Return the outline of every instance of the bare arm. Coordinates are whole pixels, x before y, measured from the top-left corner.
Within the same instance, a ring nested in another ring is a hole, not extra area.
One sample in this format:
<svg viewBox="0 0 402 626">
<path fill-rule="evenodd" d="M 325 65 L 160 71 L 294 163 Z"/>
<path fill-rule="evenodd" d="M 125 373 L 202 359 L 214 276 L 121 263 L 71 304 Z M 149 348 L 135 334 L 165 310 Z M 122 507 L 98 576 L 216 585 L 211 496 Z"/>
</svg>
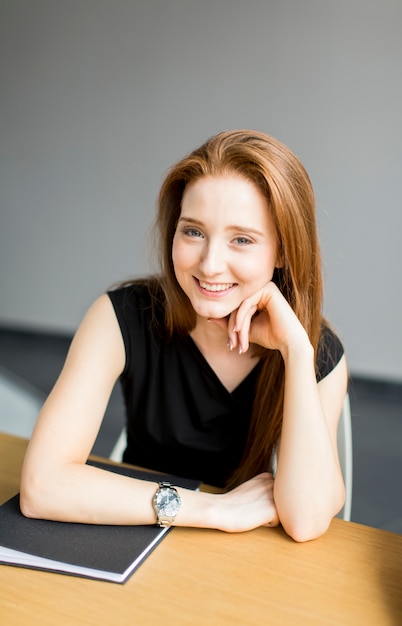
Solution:
<svg viewBox="0 0 402 626">
<path fill-rule="evenodd" d="M 347 372 L 345 356 L 343 357 L 334 370 L 322 381 L 317 385 L 313 365 L 304 354 L 294 354 L 288 357 L 285 367 L 285 388 L 284 411 L 282 433 L 278 451 L 278 463 L 274 491 L 274 497 L 282 525 L 293 538 L 300 541 L 316 538 L 326 531 L 332 519 L 343 505 L 345 496 L 343 480 L 339 463 L 337 444 L 337 427 L 346 390 Z"/>
<path fill-rule="evenodd" d="M 233 313 L 229 321 L 228 330 L 233 346 L 238 346 L 243 353 L 248 349 L 249 341 L 281 352 L 285 366 L 285 386 L 283 427 L 278 449 L 278 461 L 274 487 L 274 498 L 280 521 L 289 535 L 299 542 L 318 537 L 327 529 L 333 516 L 341 509 L 344 501 L 344 485 L 339 463 L 337 447 L 337 427 L 347 386 L 347 370 L 345 356 L 327 377 L 317 384 L 315 374 L 313 349 L 306 333 L 290 306 L 274 284 L 270 282 L 265 288 L 242 303 L 238 311 Z"/>
<path fill-rule="evenodd" d="M 108 498 L 101 497 L 104 488 L 111 492 L 108 496 L 114 498 L 114 492 L 109 487 L 110 476 L 100 470 L 89 468 L 85 464 L 96 437 L 113 387 L 125 364 L 125 351 L 121 335 L 110 299 L 104 294 L 91 306 L 73 340 L 63 369 L 40 414 L 29 445 L 23 467 L 21 482 L 21 509 L 27 515 L 63 520 L 88 521 L 110 518 L 113 507 L 109 507 Z M 117 497 L 124 498 L 124 490 L 129 488 L 129 480 L 119 480 L 122 491 Z"/>
<path fill-rule="evenodd" d="M 61 374 L 40 414 L 25 457 L 21 481 L 21 509 L 26 516 L 65 521 L 113 524 L 155 524 L 155 513 L 152 506 L 152 499 L 157 487 L 156 483 L 137 480 L 85 465 L 101 423 L 111 391 L 125 364 L 125 349 L 116 316 L 108 296 L 102 295 L 90 308 L 75 336 Z M 228 531 L 242 531 L 264 524 L 277 525 L 276 509 L 273 503 L 273 482 L 271 474 L 263 474 L 228 494 L 216 495 L 179 489 L 182 506 L 175 521 L 176 525 L 219 528 Z"/>
</svg>

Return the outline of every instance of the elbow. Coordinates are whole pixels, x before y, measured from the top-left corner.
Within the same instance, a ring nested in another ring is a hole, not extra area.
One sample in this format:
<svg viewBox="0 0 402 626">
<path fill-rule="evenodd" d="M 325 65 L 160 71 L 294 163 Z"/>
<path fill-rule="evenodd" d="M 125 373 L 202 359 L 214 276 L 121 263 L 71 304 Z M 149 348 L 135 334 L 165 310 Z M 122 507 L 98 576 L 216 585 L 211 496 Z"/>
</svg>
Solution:
<svg viewBox="0 0 402 626">
<path fill-rule="evenodd" d="M 322 507 L 314 513 L 310 511 L 302 513 L 294 511 L 280 519 L 282 525 L 286 533 L 296 542 L 301 543 L 314 540 L 325 534 L 329 528 L 333 518 L 342 508 L 344 501 L 344 496 L 340 496 L 331 508 L 328 504 L 328 508 Z"/>
<path fill-rule="evenodd" d="M 327 520 L 304 521 L 298 520 L 291 522 L 281 523 L 286 533 L 297 543 L 302 543 L 314 540 L 325 534 L 329 527 L 331 520 L 325 519 Z"/>
<path fill-rule="evenodd" d="M 37 519 L 41 517 L 40 516 L 35 505 L 35 499 L 29 494 L 25 491 L 21 491 L 20 494 L 19 504 L 22 515 L 28 518 L 33 518 Z"/>
<path fill-rule="evenodd" d="M 296 542 L 301 543 L 314 540 L 325 534 L 329 528 L 333 518 L 343 507 L 345 500 L 345 490 L 342 482 L 337 492 L 333 494 L 332 499 L 328 498 L 325 502 L 322 501 L 314 506 L 310 504 L 307 508 L 299 505 L 299 507 L 290 506 L 278 508 L 280 522 L 286 533 Z"/>
<path fill-rule="evenodd" d="M 43 519 L 46 517 L 45 511 L 46 509 L 46 492 L 44 488 L 47 482 L 37 477 L 35 478 L 32 474 L 28 477 L 22 477 L 20 487 L 20 496 L 19 503 L 21 512 L 26 518 Z"/>
<path fill-rule="evenodd" d="M 37 519 L 41 517 L 38 505 L 38 500 L 33 492 L 30 488 L 26 486 L 21 484 L 21 487 L 19 500 L 20 510 L 22 515 L 28 518 L 35 518 Z"/>
</svg>

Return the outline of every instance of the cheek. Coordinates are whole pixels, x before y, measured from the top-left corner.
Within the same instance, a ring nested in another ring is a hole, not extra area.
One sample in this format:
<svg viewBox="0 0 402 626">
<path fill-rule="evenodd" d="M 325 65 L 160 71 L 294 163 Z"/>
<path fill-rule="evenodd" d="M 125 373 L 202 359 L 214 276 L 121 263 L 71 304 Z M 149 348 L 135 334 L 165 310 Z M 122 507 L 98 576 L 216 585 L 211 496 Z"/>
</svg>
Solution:
<svg viewBox="0 0 402 626">
<path fill-rule="evenodd" d="M 273 257 L 265 255 L 257 255 L 252 258 L 243 258 L 241 263 L 238 264 L 237 269 L 237 273 L 239 277 L 243 278 L 245 282 L 253 283 L 262 286 L 272 279 L 275 267 L 275 260 Z"/>
<path fill-rule="evenodd" d="M 173 239 L 172 252 L 172 260 L 175 273 L 182 271 L 188 266 L 190 265 L 190 256 L 186 246 L 176 237 Z"/>
</svg>

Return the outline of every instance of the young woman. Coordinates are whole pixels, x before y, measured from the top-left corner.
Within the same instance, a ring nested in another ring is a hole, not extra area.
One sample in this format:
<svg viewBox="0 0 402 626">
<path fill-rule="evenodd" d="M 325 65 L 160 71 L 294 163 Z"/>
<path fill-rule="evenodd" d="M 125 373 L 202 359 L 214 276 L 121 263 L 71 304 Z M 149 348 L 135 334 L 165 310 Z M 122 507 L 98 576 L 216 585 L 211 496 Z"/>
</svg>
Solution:
<svg viewBox="0 0 402 626">
<path fill-rule="evenodd" d="M 41 412 L 26 454 L 21 481 L 21 511 L 27 516 L 88 523 L 125 524 L 169 524 L 215 528 L 231 532 L 280 524 L 297 542 L 313 539 L 324 533 L 345 499 L 336 441 L 337 426 L 347 386 L 347 367 L 341 343 L 322 317 L 322 280 L 313 191 L 308 175 L 299 161 L 283 144 L 264 134 L 247 130 L 219 133 L 173 167 L 161 187 L 157 220 L 161 276 L 130 282 L 98 298 L 88 311 L 73 340 L 63 371 Z M 126 401 L 128 442 L 123 461 L 225 487 L 225 493 L 213 495 L 132 479 L 86 465 L 112 389 L 120 376 Z"/>
</svg>

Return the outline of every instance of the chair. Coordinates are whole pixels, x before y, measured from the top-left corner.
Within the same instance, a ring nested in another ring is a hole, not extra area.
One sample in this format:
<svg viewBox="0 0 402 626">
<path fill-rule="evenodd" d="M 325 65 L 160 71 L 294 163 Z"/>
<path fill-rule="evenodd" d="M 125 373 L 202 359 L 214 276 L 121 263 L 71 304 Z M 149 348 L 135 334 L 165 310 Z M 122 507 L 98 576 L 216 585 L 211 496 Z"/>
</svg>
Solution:
<svg viewBox="0 0 402 626">
<path fill-rule="evenodd" d="M 336 517 L 338 517 L 350 522 L 352 501 L 353 477 L 353 457 L 352 432 L 350 402 L 349 395 L 346 394 L 341 415 L 339 422 L 337 435 L 338 453 L 345 485 L 345 502 L 343 507 Z"/>
<path fill-rule="evenodd" d="M 336 517 L 343 519 L 350 522 L 352 500 L 353 466 L 353 457 L 352 438 L 351 415 L 349 395 L 346 394 L 343 405 L 343 407 L 339 422 L 337 436 L 338 453 L 345 485 L 345 502 L 343 507 Z M 126 430 L 124 427 L 117 440 L 109 457 L 112 461 L 121 462 L 123 453 L 126 446 Z M 276 465 L 274 458 L 273 465 Z"/>
<path fill-rule="evenodd" d="M 121 432 L 109 456 L 109 459 L 115 462 L 120 463 L 122 460 L 123 453 L 126 447 L 127 443 L 127 439 L 126 428 L 124 427 Z"/>
</svg>

